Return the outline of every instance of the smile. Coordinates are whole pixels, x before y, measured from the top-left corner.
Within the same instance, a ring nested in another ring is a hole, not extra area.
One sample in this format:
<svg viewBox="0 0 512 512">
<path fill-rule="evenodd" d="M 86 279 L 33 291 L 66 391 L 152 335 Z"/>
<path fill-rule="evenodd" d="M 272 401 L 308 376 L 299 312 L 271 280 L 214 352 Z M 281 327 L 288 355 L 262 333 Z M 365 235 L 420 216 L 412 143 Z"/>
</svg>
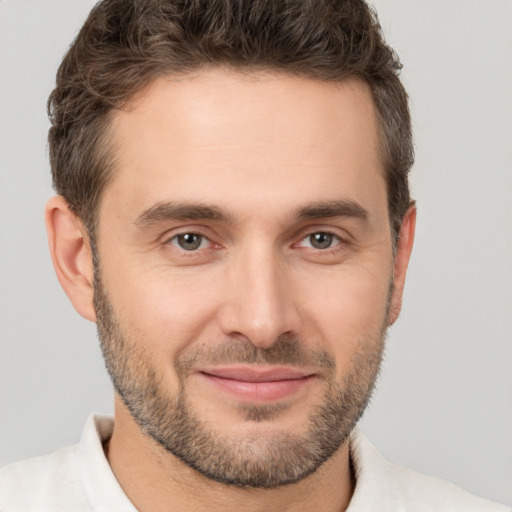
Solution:
<svg viewBox="0 0 512 512">
<path fill-rule="evenodd" d="M 199 375 L 212 385 L 240 400 L 255 402 L 268 402 L 290 397 L 308 385 L 315 378 L 314 374 L 302 372 L 291 368 L 275 368 L 263 370 L 257 370 L 253 367 L 231 367 L 227 368 L 218 368 L 201 371 Z"/>
</svg>

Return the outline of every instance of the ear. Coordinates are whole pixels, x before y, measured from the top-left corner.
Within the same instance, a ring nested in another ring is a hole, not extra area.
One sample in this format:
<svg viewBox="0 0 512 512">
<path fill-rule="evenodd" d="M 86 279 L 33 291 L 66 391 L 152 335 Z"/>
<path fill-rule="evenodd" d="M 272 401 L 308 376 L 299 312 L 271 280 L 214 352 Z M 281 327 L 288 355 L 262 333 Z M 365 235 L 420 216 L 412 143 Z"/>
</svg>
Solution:
<svg viewBox="0 0 512 512">
<path fill-rule="evenodd" d="M 409 209 L 403 219 L 399 234 L 396 251 L 393 270 L 394 285 L 392 294 L 388 321 L 388 325 L 392 325 L 397 319 L 400 313 L 402 306 L 402 299 L 406 275 L 414 240 L 416 221 L 416 208 L 413 204 Z"/>
<path fill-rule="evenodd" d="M 78 313 L 85 318 L 92 321 L 97 321 L 93 302 L 93 274 L 92 253 L 86 229 L 76 215 L 70 210 L 66 201 L 62 196 L 54 196 L 48 202 L 45 210 L 46 226 L 50 251 L 53 263 L 59 282 Z"/>
</svg>

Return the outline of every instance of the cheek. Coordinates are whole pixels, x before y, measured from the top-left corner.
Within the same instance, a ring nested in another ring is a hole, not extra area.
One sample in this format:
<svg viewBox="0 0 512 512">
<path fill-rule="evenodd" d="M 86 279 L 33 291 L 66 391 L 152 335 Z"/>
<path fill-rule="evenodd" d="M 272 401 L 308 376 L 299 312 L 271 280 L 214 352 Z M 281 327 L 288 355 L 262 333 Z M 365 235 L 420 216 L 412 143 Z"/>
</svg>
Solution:
<svg viewBox="0 0 512 512">
<path fill-rule="evenodd" d="M 132 340 L 153 354 L 153 358 L 158 366 L 160 360 L 173 360 L 177 354 L 195 340 L 204 338 L 203 334 L 215 316 L 217 289 L 214 279 L 207 279 L 203 276 L 191 273 L 173 273 L 166 269 L 150 272 L 127 273 L 118 267 L 115 273 L 117 279 L 108 288 L 118 320 L 122 324 L 124 333 L 129 333 Z"/>
<path fill-rule="evenodd" d="M 298 295 L 304 305 L 301 314 L 305 321 L 305 328 L 309 330 L 306 338 L 316 340 L 320 337 L 319 342 L 337 358 L 339 366 L 344 364 L 339 361 L 345 361 L 364 344 L 380 341 L 382 331 L 386 324 L 390 281 L 386 278 L 388 271 L 372 272 L 365 269 L 357 269 L 353 268 L 330 272 L 322 279 L 312 273 L 302 279 L 302 291 Z"/>
</svg>

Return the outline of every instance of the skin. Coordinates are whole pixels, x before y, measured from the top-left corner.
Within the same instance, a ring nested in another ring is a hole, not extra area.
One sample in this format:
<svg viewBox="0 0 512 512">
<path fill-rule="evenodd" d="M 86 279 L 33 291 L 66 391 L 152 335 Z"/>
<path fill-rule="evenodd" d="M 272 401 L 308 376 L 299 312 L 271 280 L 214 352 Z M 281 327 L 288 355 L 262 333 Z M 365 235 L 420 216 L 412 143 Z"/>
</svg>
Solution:
<svg viewBox="0 0 512 512">
<path fill-rule="evenodd" d="M 294 336 L 312 350 L 323 350 L 335 360 L 336 381 L 341 383 L 357 360 L 378 349 L 384 328 L 393 323 L 399 314 L 406 272 L 414 236 L 415 210 L 411 209 L 404 219 L 395 257 L 390 232 L 384 172 L 380 156 L 376 113 L 368 87 L 356 81 L 333 84 L 277 74 L 243 73 L 213 67 L 180 79 L 160 78 L 135 97 L 126 109 L 115 113 L 111 129 L 119 169 L 101 199 L 97 237 L 103 284 L 122 330 L 139 343 L 171 398 L 178 392 L 178 377 L 172 361 L 202 348 L 221 345 L 226 338 L 241 339 L 260 349 L 270 348 L 282 336 Z M 354 486 L 347 442 L 315 472 L 297 483 L 277 489 L 241 489 L 214 482 L 188 467 L 141 431 L 121 399 L 115 395 L 115 429 L 107 450 L 108 459 L 123 489 L 139 510 L 183 510 L 313 510 L 338 511 L 347 508 Z M 187 378 L 187 395 L 194 412 L 203 422 L 240 441 L 252 435 L 265 440 L 286 433 L 304 435 L 309 415 L 323 397 L 322 379 L 313 378 L 282 398 L 259 398 L 229 393 L 203 377 L 205 368 L 198 364 Z M 59 196 L 47 204 L 47 223 L 51 253 L 59 280 L 79 314 L 96 322 L 93 300 L 93 269 L 90 245 L 83 226 Z M 171 204 L 216 207 L 226 218 L 175 218 L 167 208 L 155 215 L 155 207 Z M 238 407 L 243 403 L 281 405 L 279 413 L 267 421 L 248 422 Z M 204 236 L 200 248 L 191 252 L 180 248 L 177 234 L 198 233 Z M 300 216 L 309 207 L 337 203 L 345 207 L 335 213 Z M 311 233 L 334 233 L 331 246 L 321 250 L 312 246 Z"/>
</svg>

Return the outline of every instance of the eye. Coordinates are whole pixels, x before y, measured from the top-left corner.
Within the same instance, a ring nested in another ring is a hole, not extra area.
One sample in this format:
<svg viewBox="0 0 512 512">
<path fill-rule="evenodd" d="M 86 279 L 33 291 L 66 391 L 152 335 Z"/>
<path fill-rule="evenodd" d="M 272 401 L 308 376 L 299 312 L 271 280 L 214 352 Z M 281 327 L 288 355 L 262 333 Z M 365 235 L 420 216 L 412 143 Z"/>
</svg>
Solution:
<svg viewBox="0 0 512 512">
<path fill-rule="evenodd" d="M 210 242 L 205 236 L 200 234 L 194 233 L 182 233 L 171 238 L 170 243 L 180 249 L 187 251 L 195 251 L 201 249 L 207 248 L 209 246 Z"/>
<path fill-rule="evenodd" d="M 326 232 L 315 232 L 317 233 L 312 233 L 307 236 L 300 242 L 299 246 L 306 247 L 310 247 L 319 250 L 323 250 L 331 248 L 335 246 L 341 242 L 340 238 L 332 233 Z"/>
</svg>

